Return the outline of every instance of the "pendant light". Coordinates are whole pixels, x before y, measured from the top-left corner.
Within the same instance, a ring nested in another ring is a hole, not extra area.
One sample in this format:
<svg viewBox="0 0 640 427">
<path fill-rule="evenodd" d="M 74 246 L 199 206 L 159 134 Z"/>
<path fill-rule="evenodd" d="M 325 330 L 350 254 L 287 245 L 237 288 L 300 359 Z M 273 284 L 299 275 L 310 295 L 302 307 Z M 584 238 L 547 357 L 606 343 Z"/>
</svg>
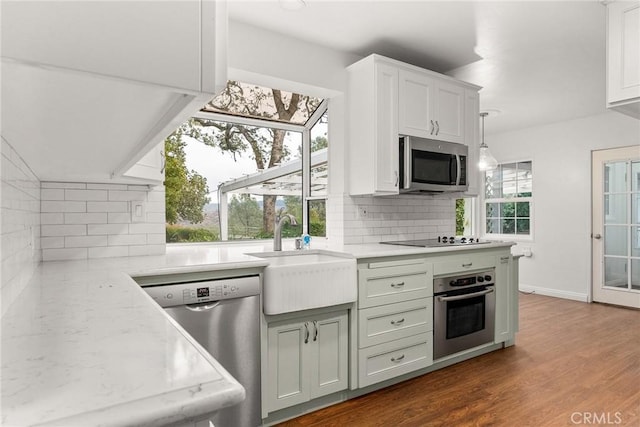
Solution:
<svg viewBox="0 0 640 427">
<path fill-rule="evenodd" d="M 480 115 L 482 119 L 482 139 L 481 144 L 479 148 L 479 156 L 478 167 L 480 171 L 488 171 L 493 170 L 497 168 L 498 163 L 494 156 L 490 153 L 489 149 L 484 140 L 484 119 L 489 113 L 485 112 L 481 112 Z"/>
</svg>

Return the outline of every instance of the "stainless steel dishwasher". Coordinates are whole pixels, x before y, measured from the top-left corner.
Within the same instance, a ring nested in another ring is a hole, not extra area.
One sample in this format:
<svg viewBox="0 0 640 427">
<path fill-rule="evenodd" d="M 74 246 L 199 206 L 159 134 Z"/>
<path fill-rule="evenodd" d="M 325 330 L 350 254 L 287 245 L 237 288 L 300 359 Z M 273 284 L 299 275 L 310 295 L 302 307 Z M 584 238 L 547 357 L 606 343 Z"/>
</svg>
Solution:
<svg viewBox="0 0 640 427">
<path fill-rule="evenodd" d="M 189 281 L 182 283 L 158 283 L 158 275 L 152 281 L 141 277 L 134 278 L 147 293 L 221 364 L 246 389 L 246 397 L 244 401 L 234 406 L 220 410 L 211 420 L 216 427 L 255 427 L 261 425 L 260 360 L 260 278 L 256 275 L 252 276 L 205 280 Z"/>
</svg>

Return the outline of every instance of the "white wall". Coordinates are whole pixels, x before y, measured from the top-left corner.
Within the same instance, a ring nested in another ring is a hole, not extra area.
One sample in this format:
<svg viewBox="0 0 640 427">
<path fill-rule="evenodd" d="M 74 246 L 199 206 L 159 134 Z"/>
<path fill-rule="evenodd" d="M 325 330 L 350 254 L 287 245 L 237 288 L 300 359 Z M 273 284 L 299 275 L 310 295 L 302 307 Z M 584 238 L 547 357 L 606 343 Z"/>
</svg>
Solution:
<svg viewBox="0 0 640 427">
<path fill-rule="evenodd" d="M 6 140 L 2 137 L 1 191 L 1 205 L 0 209 L 1 223 L 1 250 L 0 254 L 1 262 L 1 315 L 4 315 L 8 308 L 23 289 L 32 276 L 36 266 L 40 259 L 40 181 L 16 151 Z"/>
<path fill-rule="evenodd" d="M 522 252 L 522 247 L 530 247 L 534 256 L 520 259 L 520 288 L 543 294 L 586 301 L 590 292 L 591 280 L 591 151 L 640 144 L 640 121 L 615 112 L 608 112 L 603 114 L 506 133 L 487 135 L 485 139 L 491 150 L 500 163 L 527 160 L 533 160 L 534 233 L 532 242 L 519 242 L 512 252 Z"/>
<path fill-rule="evenodd" d="M 44 261 L 164 254 L 166 249 L 165 238 L 165 192 L 163 186 L 151 187 L 141 185 L 79 183 L 41 182 L 41 235 L 42 257 Z M 144 207 L 144 219 L 140 222 L 132 222 L 131 207 L 132 200 L 142 202 Z"/>
</svg>

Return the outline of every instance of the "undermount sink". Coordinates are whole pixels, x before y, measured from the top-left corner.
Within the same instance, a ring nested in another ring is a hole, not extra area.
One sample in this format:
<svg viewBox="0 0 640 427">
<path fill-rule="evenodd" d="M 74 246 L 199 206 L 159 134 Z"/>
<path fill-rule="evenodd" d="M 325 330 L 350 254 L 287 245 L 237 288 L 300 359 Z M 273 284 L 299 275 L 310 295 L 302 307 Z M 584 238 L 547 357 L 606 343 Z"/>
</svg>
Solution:
<svg viewBox="0 0 640 427">
<path fill-rule="evenodd" d="M 265 314 L 271 315 L 354 302 L 357 297 L 357 272 L 355 259 L 332 254 L 325 251 L 280 251 L 276 252 L 253 253 L 249 255 L 269 260 L 269 264 L 265 269 L 263 287 L 263 309 Z"/>
</svg>

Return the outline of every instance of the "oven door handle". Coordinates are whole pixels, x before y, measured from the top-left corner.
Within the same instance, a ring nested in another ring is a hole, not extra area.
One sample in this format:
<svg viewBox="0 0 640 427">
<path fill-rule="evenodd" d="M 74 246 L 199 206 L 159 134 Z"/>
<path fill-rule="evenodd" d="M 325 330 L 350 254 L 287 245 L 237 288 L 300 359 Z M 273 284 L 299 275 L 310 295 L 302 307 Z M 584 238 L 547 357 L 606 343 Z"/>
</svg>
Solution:
<svg viewBox="0 0 640 427">
<path fill-rule="evenodd" d="M 454 301 L 467 299 L 488 294 L 494 292 L 494 288 L 490 288 L 485 290 L 468 294 L 447 297 L 445 296 L 440 296 L 438 297 L 439 301 L 443 302 L 450 301 Z"/>
</svg>

